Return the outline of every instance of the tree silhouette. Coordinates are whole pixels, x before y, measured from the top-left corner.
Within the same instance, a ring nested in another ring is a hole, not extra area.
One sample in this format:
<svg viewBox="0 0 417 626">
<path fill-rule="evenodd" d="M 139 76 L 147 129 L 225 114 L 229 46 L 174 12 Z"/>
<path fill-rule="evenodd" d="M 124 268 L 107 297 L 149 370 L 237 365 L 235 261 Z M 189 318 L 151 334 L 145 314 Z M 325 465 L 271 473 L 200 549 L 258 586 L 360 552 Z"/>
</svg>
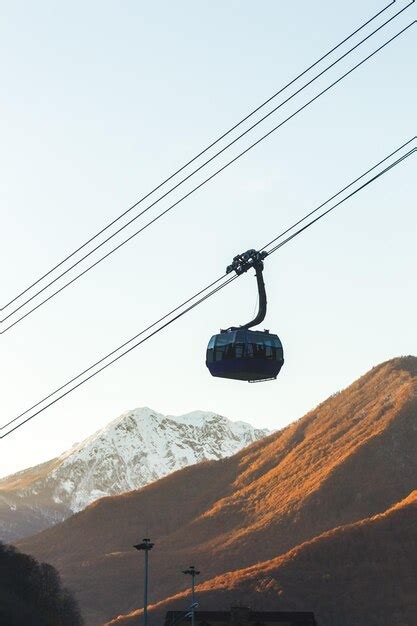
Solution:
<svg viewBox="0 0 417 626">
<path fill-rule="evenodd" d="M 0 625 L 9 626 L 83 626 L 83 621 L 76 602 L 70 592 L 61 586 L 61 582 L 57 572 L 50 564 L 40 563 L 30 556 L 21 553 L 11 546 L 5 545 L 0 542 Z"/>
</svg>

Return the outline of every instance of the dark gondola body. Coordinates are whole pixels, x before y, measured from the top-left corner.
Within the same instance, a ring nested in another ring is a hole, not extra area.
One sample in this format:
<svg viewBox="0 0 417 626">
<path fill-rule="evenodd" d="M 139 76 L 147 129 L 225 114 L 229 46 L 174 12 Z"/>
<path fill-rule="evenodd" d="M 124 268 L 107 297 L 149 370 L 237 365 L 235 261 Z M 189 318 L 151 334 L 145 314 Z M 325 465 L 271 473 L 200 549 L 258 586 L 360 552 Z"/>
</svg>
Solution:
<svg viewBox="0 0 417 626">
<path fill-rule="evenodd" d="M 209 342 L 206 357 L 206 364 L 212 376 L 217 377 L 254 382 L 275 379 L 280 371 L 284 361 L 282 344 L 278 336 L 267 331 L 253 331 L 243 328 L 227 330 L 213 336 Z"/>
</svg>

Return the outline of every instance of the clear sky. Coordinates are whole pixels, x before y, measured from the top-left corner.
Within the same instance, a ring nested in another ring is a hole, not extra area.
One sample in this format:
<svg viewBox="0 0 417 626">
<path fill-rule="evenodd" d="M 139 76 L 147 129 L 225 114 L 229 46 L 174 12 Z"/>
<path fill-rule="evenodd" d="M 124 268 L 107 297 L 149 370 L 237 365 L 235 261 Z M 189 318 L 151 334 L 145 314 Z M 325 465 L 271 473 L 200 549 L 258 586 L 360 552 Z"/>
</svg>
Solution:
<svg viewBox="0 0 417 626">
<path fill-rule="evenodd" d="M 0 2 L 1 79 L 0 84 L 0 248 L 1 304 L 146 192 L 383 6 L 382 0 L 322 1 L 243 0 L 103 1 L 60 3 L 44 0 L 35 2 Z M 207 340 L 221 327 L 246 322 L 256 305 L 255 280 L 247 275 L 10 437 L 0 442 L 0 476 L 53 457 L 129 408 L 146 405 L 164 413 L 179 414 L 199 408 L 274 429 L 286 425 L 378 363 L 398 355 L 417 353 L 416 232 L 416 156 L 412 158 L 266 261 L 265 277 L 270 301 L 266 326 L 281 335 L 287 360 L 277 382 L 253 385 L 210 378 L 204 363 Z M 145 233 L 0 339 L 1 420 L 2 424 L 220 274 L 235 254 L 263 243 L 416 133 L 416 31 L 415 27 Z M 264 125 L 267 130 L 416 16 L 415 5 L 305 95 L 285 107 Z"/>
</svg>

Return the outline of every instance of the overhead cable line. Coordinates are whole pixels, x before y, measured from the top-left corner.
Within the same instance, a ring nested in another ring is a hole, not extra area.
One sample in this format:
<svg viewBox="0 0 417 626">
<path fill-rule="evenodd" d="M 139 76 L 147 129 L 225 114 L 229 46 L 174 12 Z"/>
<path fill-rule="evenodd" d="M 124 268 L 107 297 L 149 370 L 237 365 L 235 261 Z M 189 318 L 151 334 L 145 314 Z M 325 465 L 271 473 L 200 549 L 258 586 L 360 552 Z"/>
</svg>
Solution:
<svg viewBox="0 0 417 626">
<path fill-rule="evenodd" d="M 44 274 L 19 293 L 3 306 L 0 309 L 2 311 L 8 307 L 14 302 L 61 266 L 121 219 L 162 187 L 199 158 L 268 104 L 274 99 L 340 47 L 369 24 L 395 4 L 396 0 L 392 1 L 375 14 L 322 56 L 253 110 L 198 153 L 198 154 L 188 161 L 154 188 L 106 225 L 94 235 L 83 243 Z"/>
<path fill-rule="evenodd" d="M 242 133 L 194 170 L 161 196 L 154 201 L 146 208 L 123 225 L 48 283 L 31 296 L 0 320 L 1 324 L 11 317 L 63 277 L 134 222 L 145 213 L 157 204 L 201 170 L 269 117 L 333 67 L 411 6 L 416 0 L 411 0 L 411 2 L 404 7 L 362 40 L 301 87 L 294 93 L 270 111 Z M 33 308 L 3 331 L 5 332 L 24 319 L 34 311 L 50 300 L 64 289 L 97 265 L 96 262 L 72 280 L 52 294 L 38 305 Z M 119 246 L 117 246 L 104 256 L 103 260 L 115 252 L 126 242 L 130 240 L 129 238 Z M 135 236 L 152 224 L 154 220 L 152 220 L 142 228 Z"/>
<path fill-rule="evenodd" d="M 208 290 L 212 288 L 220 282 L 226 275 L 222 275 L 214 281 L 169 312 L 138 333 L 87 368 L 62 385 L 33 405 L 7 423 L 2 425 L 0 428 L 1 431 L 16 421 L 60 391 L 83 375 L 88 372 L 127 345 L 137 338 L 153 328 L 159 323 L 160 323 L 179 310 L 184 306 L 188 304 Z"/>
<path fill-rule="evenodd" d="M 16 320 L 11 323 L 4 329 L 0 333 L 3 334 L 12 328 L 55 296 L 73 283 L 139 234 L 169 212 L 180 203 L 206 184 L 216 176 L 276 131 L 340 82 L 354 71 L 365 63 L 407 30 L 417 22 L 413 21 L 386 41 L 370 54 L 333 82 L 273 128 L 204 180 L 171 205 L 100 258 L 31 309 L 22 315 Z M 5 318 L 2 321 L 6 320 L 15 312 L 24 306 L 43 291 L 50 285 L 47 285 Z M 333 66 L 372 35 L 369 35 L 363 40 L 329 67 Z M 51 284 L 68 272 L 75 264 L 54 280 Z M 241 136 L 247 133 L 251 129 L 247 129 Z M 329 69 L 327 67 L 320 75 Z M 239 137 L 233 141 L 230 145 L 239 139 Z M 267 118 L 274 110 L 266 115 Z M 226 149 L 228 146 L 225 147 L 218 154 Z M 254 125 L 260 124 L 261 120 Z M 96 249 L 102 245 L 101 243 Z"/>
<path fill-rule="evenodd" d="M 238 276 L 236 275 L 229 278 L 223 283 L 210 291 L 194 303 L 189 306 L 170 320 L 166 322 L 160 327 L 152 332 L 143 339 L 127 349 L 121 354 L 108 363 L 104 365 L 84 379 L 56 398 L 40 409 L 35 413 L 16 426 L 15 426 L 3 435 L 0 436 L 1 440 L 16 430 L 45 410 L 76 389 L 124 356 L 178 319 L 210 297 L 219 291 L 228 284 L 235 280 Z M 137 334 L 137 336 L 145 333 L 146 329 Z M 163 317 L 169 317 L 172 311 Z M 131 343 L 132 339 L 125 343 Z M 181 304 L 177 309 L 181 308 Z M 154 326 L 155 324 L 150 325 Z"/>
<path fill-rule="evenodd" d="M 327 204 L 352 186 L 357 182 L 373 171 L 404 148 L 417 140 L 417 136 L 414 136 L 395 150 L 389 154 L 358 177 L 336 193 L 327 200 L 310 212 L 305 215 L 285 230 L 283 231 L 276 237 L 263 246 L 260 250 L 264 250 L 293 229 L 317 212 Z"/>
<path fill-rule="evenodd" d="M 90 371 L 143 334 L 163 321 L 164 323 L 140 340 L 106 363 L 83 379 L 11 428 L 0 437 L 2 439 L 9 435 L 85 383 L 154 336 L 229 284 L 236 279 L 238 275 L 231 276 L 226 273 L 217 279 L 149 326 L 143 330 L 91 366 L 60 387 L 55 390 L 31 407 L 5 424 L 1 430 L 13 425 L 17 421 L 44 402 L 50 399 L 57 393 L 82 376 L 86 372 Z M 362 184 L 324 212 L 266 252 L 269 256 L 355 195 L 393 169 L 417 151 L 417 146 L 414 146 L 371 178 Z M 261 248 L 262 251 L 271 245 L 320 208 L 357 182 L 403 148 L 416 140 L 415 136 L 342 189 L 341 191 L 334 195 L 316 209 L 305 216 Z M 186 309 L 181 310 L 185 305 Z M 198 297 L 199 299 L 192 303 Z M 169 319 L 175 312 L 174 316 Z"/>
<path fill-rule="evenodd" d="M 389 165 L 381 172 L 372 177 L 371 179 L 349 194 L 344 198 L 298 230 L 276 245 L 268 251 L 268 255 L 270 255 L 285 245 L 290 241 L 327 215 L 332 211 L 362 190 L 405 160 L 417 151 L 417 147 L 415 147 L 404 155 L 398 158 L 394 163 Z"/>
</svg>

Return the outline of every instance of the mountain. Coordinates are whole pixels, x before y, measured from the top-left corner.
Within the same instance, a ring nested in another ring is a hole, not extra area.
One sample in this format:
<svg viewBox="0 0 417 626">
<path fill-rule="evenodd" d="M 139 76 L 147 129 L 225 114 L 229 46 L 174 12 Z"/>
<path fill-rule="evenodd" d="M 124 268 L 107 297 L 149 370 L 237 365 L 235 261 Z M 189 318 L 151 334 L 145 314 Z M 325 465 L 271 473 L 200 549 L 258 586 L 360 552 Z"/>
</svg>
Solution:
<svg viewBox="0 0 417 626">
<path fill-rule="evenodd" d="M 102 499 L 60 524 L 19 543 L 22 550 L 51 563 L 59 570 L 65 583 L 76 595 L 87 623 L 94 626 L 141 606 L 140 590 L 143 584 L 143 560 L 131 546 L 147 534 L 156 542 L 151 554 L 150 602 L 156 603 L 187 588 L 190 582 L 179 572 L 193 562 L 201 571 L 200 582 L 280 558 L 327 533 L 382 514 L 409 496 L 416 488 L 417 458 L 417 357 L 403 357 L 377 366 L 343 391 L 334 395 L 295 423 L 253 444 L 229 458 L 195 465 L 176 472 L 137 491 Z M 369 595 L 384 608 L 390 603 L 412 603 L 405 585 L 394 599 L 379 594 L 378 579 L 343 577 L 343 564 L 339 564 L 339 577 L 335 583 L 354 601 L 356 585 L 369 586 Z M 299 589 L 292 594 L 294 610 L 310 610 L 301 585 L 305 571 L 295 570 L 290 583 Z M 361 560 L 361 551 L 352 544 L 353 554 L 342 538 L 343 548 L 352 562 Z M 271 582 L 271 603 L 280 604 L 280 590 Z M 238 587 L 234 599 L 243 602 L 252 597 L 245 588 L 243 597 Z M 323 559 L 324 565 L 334 567 L 330 551 Z M 360 618 L 353 616 L 348 626 L 362 626 Z M 378 626 L 407 623 L 383 620 Z M 367 604 L 368 618 L 374 606 Z M 415 544 L 406 548 L 415 551 Z M 366 576 L 365 567 L 359 573 Z"/>
<path fill-rule="evenodd" d="M 162 415 L 148 408 L 141 408 L 125 413 L 81 443 L 77 444 L 58 458 L 0 480 L 0 537 L 7 542 L 35 533 L 69 517 L 100 497 L 123 493 L 143 486 L 185 466 L 207 460 L 224 458 L 266 435 L 268 431 L 254 428 L 245 422 L 233 422 L 215 413 L 197 411 L 177 417 Z"/>
<path fill-rule="evenodd" d="M 245 569 L 227 573 L 197 586 L 196 591 L 200 606 L 209 607 L 223 606 L 228 607 L 236 603 L 236 599 L 259 610 L 274 610 L 291 611 L 303 607 L 313 610 L 319 626 L 375 626 L 388 625 L 415 626 L 417 611 L 417 588 L 416 583 L 417 561 L 416 537 L 417 521 L 417 490 L 383 513 L 352 524 L 336 528 L 300 545 L 281 556 Z M 189 603 L 188 593 L 183 592 L 150 608 L 150 620 L 152 624 L 161 623 L 167 610 L 182 609 Z M 112 620 L 107 626 L 139 626 L 142 610 Z"/>
</svg>

